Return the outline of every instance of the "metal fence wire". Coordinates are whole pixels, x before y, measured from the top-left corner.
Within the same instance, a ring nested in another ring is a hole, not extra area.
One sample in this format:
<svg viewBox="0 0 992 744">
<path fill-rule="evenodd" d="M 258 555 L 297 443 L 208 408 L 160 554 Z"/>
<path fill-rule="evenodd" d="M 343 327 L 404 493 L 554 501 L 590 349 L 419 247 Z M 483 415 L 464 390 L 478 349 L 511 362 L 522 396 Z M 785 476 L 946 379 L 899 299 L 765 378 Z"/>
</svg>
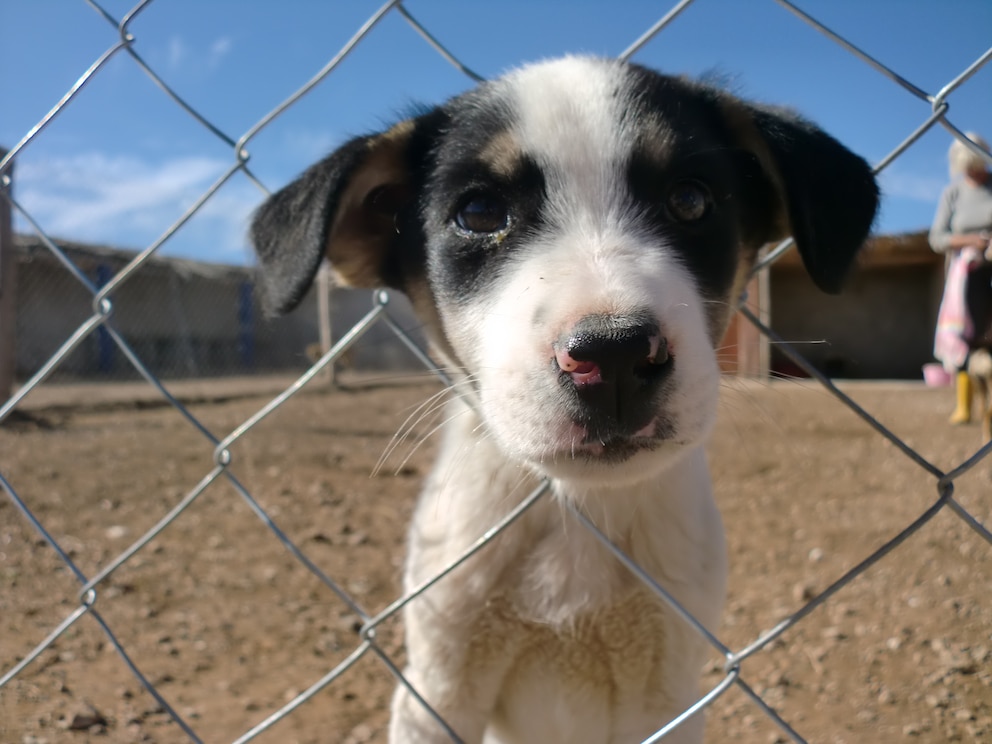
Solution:
<svg viewBox="0 0 992 744">
<path fill-rule="evenodd" d="M 474 81 L 479 77 L 448 51 L 399 0 L 384 3 L 316 75 L 239 136 L 229 135 L 170 87 L 139 53 L 141 46 L 130 25 L 152 0 L 140 2 L 118 19 L 93 0 L 87 1 L 117 32 L 117 38 L 39 122 L 0 161 L 3 195 L 33 230 L 89 302 L 89 312 L 33 376 L 0 409 L 0 422 L 18 410 L 23 400 L 65 363 L 73 351 L 96 333 L 102 333 L 186 423 L 212 454 L 212 467 L 160 517 L 159 521 L 125 550 L 110 556 L 95 574 L 84 573 L 71 556 L 73 551 L 54 536 L 49 518 L 39 513 L 28 494 L 23 494 L 0 456 L 0 483 L 7 498 L 79 583 L 78 597 L 47 597 L 53 607 L 67 605 L 62 618 L 32 649 L 7 669 L 0 668 L 0 693 L 17 678 L 24 679 L 61 636 L 79 623 L 95 623 L 130 672 L 190 741 L 201 742 L 195 718 L 178 709 L 160 690 L 161 680 L 139 668 L 122 637 L 128 632 L 108 618 L 102 592 L 115 572 L 149 552 L 149 544 L 164 531 L 182 529 L 176 521 L 213 483 L 226 480 L 291 555 L 320 581 L 330 599 L 341 600 L 358 619 L 356 642 L 346 657 L 306 689 L 292 696 L 283 707 L 237 736 L 235 742 L 245 742 L 272 728 L 367 657 L 378 661 L 429 708 L 401 673 L 401 661 L 380 643 L 377 631 L 407 604 L 461 564 L 545 496 L 546 483 L 528 496 L 465 556 L 425 585 L 378 610 L 361 606 L 349 588 L 348 577 L 327 575 L 278 525 L 231 468 L 233 447 L 373 327 L 388 328 L 427 368 L 444 377 L 421 347 L 391 316 L 387 292 L 373 293 L 372 310 L 305 374 L 256 413 L 223 435 L 214 432 L 179 401 L 152 371 L 146 352 L 133 347 L 113 322 L 116 296 L 143 272 L 161 247 L 232 178 L 240 173 L 268 192 L 251 171 L 249 149 L 256 135 L 327 78 L 385 17 L 396 13 L 447 61 Z M 45 128 L 100 74 L 110 58 L 126 55 L 177 105 L 210 134 L 231 148 L 231 166 L 156 240 L 98 286 L 46 232 L 10 191 L 12 165 L 19 154 L 45 135 Z M 950 513 L 992 546 L 992 532 L 955 497 L 955 483 L 990 451 L 988 445 L 949 471 L 942 470 L 880 423 L 775 334 L 745 307 L 742 315 L 783 349 L 790 359 L 863 420 L 933 481 L 936 499 L 898 533 L 813 597 L 804 597 L 801 607 L 739 649 L 730 647 L 704 629 L 576 508 L 575 517 L 614 553 L 623 564 L 701 633 L 723 659 L 721 679 L 690 708 L 645 741 L 662 741 L 685 720 L 736 687 L 754 706 L 750 713 L 768 717 L 779 741 L 805 742 L 800 723 L 784 720 L 744 671 L 747 659 L 767 648 L 873 566 L 908 541 L 938 513 Z M 964 138 L 948 117 L 953 93 L 992 57 L 991 48 L 936 92 L 923 91 L 786 0 L 776 0 L 779 5 L 832 40 L 923 104 L 919 126 L 874 167 L 880 173 L 930 129 L 939 126 Z M 692 1 L 682 0 L 622 53 L 626 59 L 654 40 Z M 763 271 L 789 248 L 788 240 L 769 254 L 757 270 Z M 458 736 L 436 715 L 439 726 L 456 742 Z"/>
</svg>

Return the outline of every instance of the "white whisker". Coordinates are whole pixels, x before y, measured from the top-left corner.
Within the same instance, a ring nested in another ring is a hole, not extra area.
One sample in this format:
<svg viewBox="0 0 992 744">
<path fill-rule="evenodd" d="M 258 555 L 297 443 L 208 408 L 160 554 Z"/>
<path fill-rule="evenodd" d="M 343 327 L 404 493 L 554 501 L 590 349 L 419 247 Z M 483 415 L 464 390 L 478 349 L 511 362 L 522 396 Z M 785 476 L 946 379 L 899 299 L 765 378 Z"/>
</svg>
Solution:
<svg viewBox="0 0 992 744">
<path fill-rule="evenodd" d="M 431 435 L 442 429 L 447 423 L 469 412 L 468 408 L 463 408 L 452 415 L 446 418 L 429 430 L 410 450 L 397 467 L 395 472 L 399 473 L 413 455 Z"/>
<path fill-rule="evenodd" d="M 458 389 L 471 384 L 471 378 L 466 378 L 449 387 L 445 387 L 419 404 L 400 426 L 387 445 L 372 471 L 373 476 L 380 472 L 385 463 L 402 443 L 409 439 L 418 425 L 428 420 L 434 421 L 432 417 L 445 407 L 449 401 L 461 397 L 467 397 L 470 391 L 462 392 Z M 424 439 L 437 431 L 437 427 L 433 427 Z M 411 453 L 404 458 L 404 464 L 409 458 Z"/>
</svg>

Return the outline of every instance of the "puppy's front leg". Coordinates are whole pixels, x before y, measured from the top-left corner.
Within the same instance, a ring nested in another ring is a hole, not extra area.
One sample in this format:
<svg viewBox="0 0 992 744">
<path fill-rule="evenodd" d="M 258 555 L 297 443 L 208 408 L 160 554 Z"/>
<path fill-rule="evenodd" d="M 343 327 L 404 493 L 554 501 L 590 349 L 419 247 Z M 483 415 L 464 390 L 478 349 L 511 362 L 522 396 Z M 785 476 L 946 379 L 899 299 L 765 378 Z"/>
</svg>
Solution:
<svg viewBox="0 0 992 744">
<path fill-rule="evenodd" d="M 405 686 L 400 685 L 393 696 L 389 734 L 389 744 L 450 744 L 455 741 L 435 718 L 425 708 Z M 452 709 L 451 703 L 458 705 L 457 701 L 449 701 L 448 705 L 432 707 L 464 744 L 477 744 L 481 742 L 486 723 L 485 717 L 470 709 L 467 700 L 462 708 Z M 404 674 L 426 700 L 432 697 L 430 686 L 409 667 Z"/>
<path fill-rule="evenodd" d="M 404 676 L 465 744 L 480 744 L 487 733 L 508 674 L 520 655 L 525 632 L 500 581 L 532 538 L 526 517 L 490 540 L 486 547 L 407 604 L 403 611 L 408 662 Z M 456 398 L 447 410 L 448 423 L 437 461 L 413 514 L 404 577 L 404 591 L 412 593 L 460 559 L 484 533 L 504 517 L 516 501 L 511 495 L 537 485 L 522 481 L 518 468 L 508 468 L 491 439 L 478 436 L 479 422 Z M 393 697 L 389 744 L 450 744 L 451 736 L 401 683 Z"/>
<path fill-rule="evenodd" d="M 449 744 L 453 740 L 444 729 L 404 685 L 399 685 L 393 697 L 389 733 L 389 744 Z M 476 720 L 470 721 L 463 720 L 459 722 L 456 733 L 465 744 L 481 741 L 481 733 L 476 733 L 484 723 Z M 449 727 L 456 728 L 453 721 L 446 715 L 439 713 Z M 414 684 L 419 693 L 424 694 L 422 684 Z M 409 680 L 413 675 L 412 670 L 407 669 L 405 675 Z M 473 730 L 471 737 L 466 734 L 469 727 Z"/>
<path fill-rule="evenodd" d="M 462 614 L 465 608 L 450 597 L 431 596 L 414 599 L 405 615 L 409 664 L 403 675 L 465 744 L 480 744 L 493 713 L 503 681 L 515 658 L 512 625 L 493 601 L 483 602 L 467 616 Z M 407 688 L 401 683 L 393 696 L 389 744 L 448 744 L 454 740 Z"/>
</svg>

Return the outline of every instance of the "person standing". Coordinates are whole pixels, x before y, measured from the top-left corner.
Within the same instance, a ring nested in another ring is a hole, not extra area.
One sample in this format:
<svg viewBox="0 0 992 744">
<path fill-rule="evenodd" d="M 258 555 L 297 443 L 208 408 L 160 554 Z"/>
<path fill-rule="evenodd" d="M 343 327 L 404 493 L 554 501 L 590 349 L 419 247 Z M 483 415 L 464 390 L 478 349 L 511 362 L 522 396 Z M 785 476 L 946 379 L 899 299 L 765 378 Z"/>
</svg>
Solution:
<svg viewBox="0 0 992 744">
<path fill-rule="evenodd" d="M 989 237 L 992 232 L 992 175 L 990 161 L 956 138 L 947 152 L 951 181 L 942 193 L 929 235 L 929 241 L 933 251 L 945 254 L 945 284 L 935 333 L 934 354 L 947 371 L 955 375 L 956 391 L 956 407 L 950 418 L 952 424 L 968 423 L 971 419 L 971 380 L 965 371 L 972 329 L 966 306 L 966 284 L 969 271 L 984 261 L 992 260 Z M 986 151 L 990 150 L 988 142 L 974 132 L 968 132 L 967 138 Z"/>
</svg>

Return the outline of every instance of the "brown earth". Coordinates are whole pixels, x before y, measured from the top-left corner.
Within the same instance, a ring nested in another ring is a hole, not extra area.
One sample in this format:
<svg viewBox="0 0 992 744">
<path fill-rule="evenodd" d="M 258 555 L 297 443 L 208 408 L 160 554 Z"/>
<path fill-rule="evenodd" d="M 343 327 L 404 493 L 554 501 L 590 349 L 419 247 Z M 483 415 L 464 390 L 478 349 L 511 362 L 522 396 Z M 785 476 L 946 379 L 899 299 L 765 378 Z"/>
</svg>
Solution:
<svg viewBox="0 0 992 744">
<path fill-rule="evenodd" d="M 135 663 L 205 742 L 233 741 L 330 671 L 358 646 L 358 616 L 291 555 L 222 475 L 165 530 L 98 586 L 95 608 Z M 742 665 L 742 678 L 809 742 L 992 741 L 992 547 L 946 507 L 911 538 Z M 731 546 L 730 595 L 720 638 L 737 650 L 790 614 L 913 521 L 937 499 L 936 480 L 820 388 L 791 383 L 727 384 L 710 460 Z M 303 391 L 232 446 L 231 471 L 310 560 L 373 613 L 396 597 L 405 525 L 436 440 L 404 441 L 378 477 L 369 476 L 400 423 L 437 385 L 364 383 L 347 389 Z M 45 399 L 0 427 L 0 472 L 87 577 L 102 569 L 175 506 L 213 468 L 212 445 L 175 409 L 88 395 L 82 407 Z M 94 617 L 84 615 L 0 692 L 0 742 L 16 744 L 189 741 L 123 664 Z M 0 675 L 12 667 L 78 606 L 79 582 L 4 494 L 0 496 Z M 382 742 L 393 681 L 381 660 L 369 654 L 255 742 Z M 947 427 L 951 392 L 904 384 L 856 384 L 844 389 L 938 468 L 949 469 L 978 447 L 978 427 Z M 732 687 L 709 712 L 708 741 L 773 742 L 787 740 L 740 687 Z M 190 396 L 192 413 L 221 437 L 263 406 L 269 398 L 257 396 L 217 402 L 212 395 Z M 992 519 L 991 462 L 983 462 L 956 482 L 955 498 L 985 525 Z M 388 624 L 378 635 L 382 648 L 402 661 L 398 628 Z M 710 688 L 723 678 L 716 660 L 703 679 Z"/>
</svg>

